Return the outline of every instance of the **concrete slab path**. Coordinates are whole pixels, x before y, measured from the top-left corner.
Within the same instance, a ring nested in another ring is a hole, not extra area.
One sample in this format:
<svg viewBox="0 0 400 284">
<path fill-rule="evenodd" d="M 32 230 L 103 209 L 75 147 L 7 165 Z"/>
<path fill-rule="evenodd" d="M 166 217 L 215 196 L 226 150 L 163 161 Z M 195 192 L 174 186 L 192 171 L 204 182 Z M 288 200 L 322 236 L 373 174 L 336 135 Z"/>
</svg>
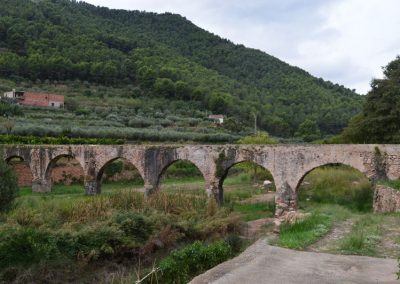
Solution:
<svg viewBox="0 0 400 284">
<path fill-rule="evenodd" d="M 313 283 L 317 284 L 328 283 L 360 283 L 364 284 L 373 283 L 399 283 L 395 274 L 398 270 L 397 261 L 393 259 L 387 259 L 359 256 L 336 255 L 324 253 L 317 253 L 291 250 L 268 245 L 267 239 L 261 239 L 248 248 L 241 254 L 237 257 L 221 264 L 203 274 L 196 277 L 190 283 L 194 284 L 213 283 L 219 284 L 272 283 L 280 283 L 284 284 L 293 283 Z"/>
</svg>

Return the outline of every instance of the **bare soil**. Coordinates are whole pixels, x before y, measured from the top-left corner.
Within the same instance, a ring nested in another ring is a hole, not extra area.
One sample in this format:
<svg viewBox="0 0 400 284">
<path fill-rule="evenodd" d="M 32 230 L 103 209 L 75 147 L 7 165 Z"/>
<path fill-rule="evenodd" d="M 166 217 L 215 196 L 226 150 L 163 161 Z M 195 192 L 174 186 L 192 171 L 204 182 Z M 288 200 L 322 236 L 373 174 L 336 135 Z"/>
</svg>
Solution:
<svg viewBox="0 0 400 284">
<path fill-rule="evenodd" d="M 396 258 L 400 257 L 400 218 L 396 215 L 384 215 L 381 225 L 381 239 L 375 246 L 376 253 L 374 254 L 376 257 L 387 258 Z M 352 227 L 358 219 L 362 218 L 362 215 L 354 215 L 345 221 L 336 223 L 329 233 L 313 244 L 307 247 L 306 251 L 319 252 L 340 253 L 338 250 L 338 242 L 350 232 Z"/>
<path fill-rule="evenodd" d="M 344 221 L 336 223 L 330 231 L 323 237 L 313 244 L 307 247 L 306 251 L 317 252 L 332 252 L 334 251 L 338 241 L 351 231 L 352 227 L 358 218 L 356 215 Z"/>
<path fill-rule="evenodd" d="M 376 249 L 378 257 L 391 258 L 396 258 L 400 257 L 400 217 L 396 215 L 388 215 L 384 217 L 384 221 L 381 225 L 383 231 L 382 234 L 382 238 L 381 242 L 377 245 Z"/>
</svg>

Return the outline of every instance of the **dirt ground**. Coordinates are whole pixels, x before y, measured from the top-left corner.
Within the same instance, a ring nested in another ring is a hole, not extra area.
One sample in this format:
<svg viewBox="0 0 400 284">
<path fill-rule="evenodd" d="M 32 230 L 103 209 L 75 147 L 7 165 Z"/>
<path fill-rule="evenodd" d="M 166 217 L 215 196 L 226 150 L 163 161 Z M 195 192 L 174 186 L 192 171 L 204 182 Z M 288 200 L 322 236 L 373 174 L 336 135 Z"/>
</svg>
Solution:
<svg viewBox="0 0 400 284">
<path fill-rule="evenodd" d="M 400 255 L 400 218 L 397 216 L 385 215 L 380 225 L 381 229 L 382 238 L 375 246 L 375 252 L 374 256 L 384 258 L 398 258 Z M 306 251 L 317 252 L 325 252 L 338 253 L 338 242 L 349 233 L 352 227 L 357 220 L 362 217 L 356 215 L 342 222 L 336 223 L 330 231 L 329 233 L 315 243 L 307 247 Z"/>
</svg>

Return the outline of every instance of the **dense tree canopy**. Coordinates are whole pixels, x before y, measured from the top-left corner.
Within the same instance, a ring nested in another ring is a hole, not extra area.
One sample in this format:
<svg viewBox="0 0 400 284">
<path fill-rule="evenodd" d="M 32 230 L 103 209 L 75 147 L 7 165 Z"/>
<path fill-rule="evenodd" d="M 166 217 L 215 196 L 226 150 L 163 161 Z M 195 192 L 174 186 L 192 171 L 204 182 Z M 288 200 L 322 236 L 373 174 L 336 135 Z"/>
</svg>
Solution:
<svg viewBox="0 0 400 284">
<path fill-rule="evenodd" d="M 352 119 L 348 128 L 346 128 L 342 135 L 344 142 L 359 143 L 400 143 L 400 57 L 397 57 L 394 61 L 390 62 L 384 69 L 384 79 L 374 79 L 371 84 L 371 89 L 367 96 L 366 101 L 362 113 L 356 116 Z"/>
<path fill-rule="evenodd" d="M 147 13 L 136 11 L 113 10 L 93 6 L 83 2 L 64 0 L 45 0 L 39 1 L 17 0 L 0 0 L 0 76 L 17 79 L 21 77 L 33 80 L 48 80 L 53 81 L 74 80 L 87 81 L 92 84 L 119 85 L 133 85 L 137 87 L 140 95 L 166 98 L 173 100 L 196 101 L 205 109 L 230 116 L 250 126 L 254 110 L 258 114 L 260 127 L 275 136 L 290 137 L 299 132 L 299 127 L 306 119 L 316 123 L 322 134 L 336 134 L 347 125 L 348 120 L 360 111 L 363 99 L 351 90 L 315 77 L 300 69 L 289 65 L 263 52 L 238 45 L 214 35 L 196 26 L 181 16 L 168 13 L 163 14 Z"/>
</svg>

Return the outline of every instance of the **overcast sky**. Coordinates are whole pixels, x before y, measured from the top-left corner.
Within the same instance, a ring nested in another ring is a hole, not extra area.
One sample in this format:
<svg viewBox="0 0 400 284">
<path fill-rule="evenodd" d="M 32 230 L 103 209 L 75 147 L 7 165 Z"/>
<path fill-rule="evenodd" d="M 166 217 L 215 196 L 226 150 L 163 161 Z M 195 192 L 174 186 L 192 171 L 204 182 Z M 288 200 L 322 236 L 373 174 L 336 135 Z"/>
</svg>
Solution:
<svg viewBox="0 0 400 284">
<path fill-rule="evenodd" d="M 262 50 L 290 64 L 298 66 L 306 70 L 315 76 L 320 77 L 356 90 L 360 93 L 366 93 L 369 89 L 369 83 L 373 77 L 382 77 L 382 67 L 400 54 L 400 0 L 236 0 L 112 0 L 86 0 L 86 2 L 96 5 L 129 10 L 136 10 L 158 12 L 169 12 L 181 14 L 198 26 L 227 39 L 246 46 Z"/>
</svg>

